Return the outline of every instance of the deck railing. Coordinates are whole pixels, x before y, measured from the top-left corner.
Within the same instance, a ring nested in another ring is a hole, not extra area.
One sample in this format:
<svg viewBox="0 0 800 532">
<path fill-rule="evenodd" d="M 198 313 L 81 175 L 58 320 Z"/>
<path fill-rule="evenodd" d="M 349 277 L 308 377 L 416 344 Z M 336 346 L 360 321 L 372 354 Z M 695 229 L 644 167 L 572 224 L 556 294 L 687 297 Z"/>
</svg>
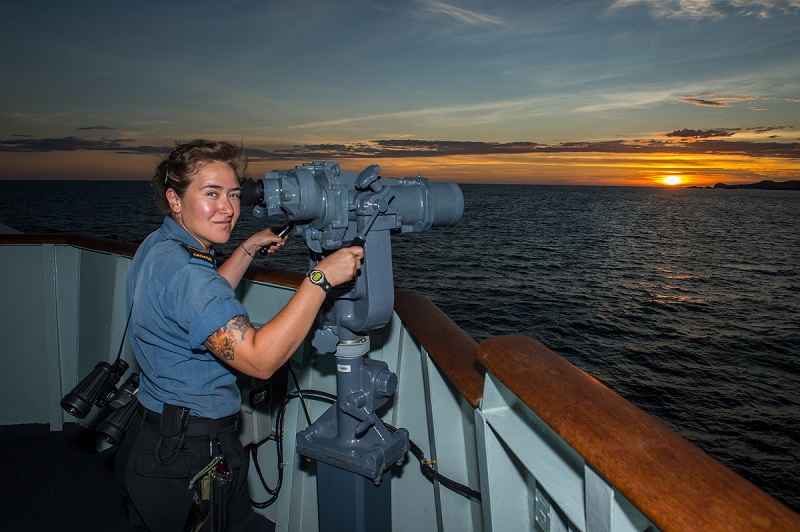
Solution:
<svg viewBox="0 0 800 532">
<path fill-rule="evenodd" d="M 372 357 L 386 361 L 400 380 L 393 404 L 382 416 L 391 424 L 408 428 L 413 439 L 443 474 L 481 491 L 481 504 L 426 480 L 409 462 L 393 477 L 393 530 L 590 530 L 800 530 L 800 516 L 704 453 L 565 360 L 530 338 L 518 336 L 496 337 L 478 344 L 421 294 L 399 290 L 395 293 L 395 313 L 390 324 L 372 335 Z M 7 370 L 0 375 L 0 401 L 17 407 L 3 409 L 0 424 L 48 422 L 57 431 L 65 417 L 57 402 L 97 361 L 115 358 L 125 323 L 124 287 L 128 264 L 137 246 L 118 241 L 74 235 L 0 235 L 0 284 L 6 303 L 0 312 Z M 317 530 L 314 468 L 295 456 L 292 434 L 304 427 L 305 417 L 298 405 L 293 406 L 286 423 L 286 478 L 280 500 L 264 512 L 283 530 Z M 251 266 L 239 293 L 254 322 L 269 320 L 302 281 L 302 274 Z M 335 374 L 325 357 L 316 357 L 307 341 L 292 359 L 302 387 L 335 391 Z M 249 479 L 254 500 L 264 496 L 259 484 Z M 269 450 L 258 456 L 263 469 L 269 470 Z M 320 415 L 326 405 L 309 405 L 312 416 Z M 274 483 L 274 470 L 265 479 Z"/>
</svg>

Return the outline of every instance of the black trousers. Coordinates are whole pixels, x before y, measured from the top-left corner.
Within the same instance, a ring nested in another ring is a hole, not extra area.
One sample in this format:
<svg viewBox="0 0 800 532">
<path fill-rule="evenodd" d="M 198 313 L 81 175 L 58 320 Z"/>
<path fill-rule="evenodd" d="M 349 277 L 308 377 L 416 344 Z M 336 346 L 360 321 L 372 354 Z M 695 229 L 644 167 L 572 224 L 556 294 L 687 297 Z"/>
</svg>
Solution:
<svg viewBox="0 0 800 532">
<path fill-rule="evenodd" d="M 251 506 L 246 480 L 248 464 L 246 455 L 234 428 L 213 435 L 187 436 L 183 448 L 175 461 L 164 467 L 157 458 L 156 449 L 160 435 L 159 431 L 144 422 L 144 407 L 135 417 L 116 456 L 115 473 L 126 497 L 131 531 L 183 532 L 192 502 L 192 491 L 188 487 L 190 480 L 211 461 L 210 441 L 216 438 L 233 474 L 234 493 L 228 520 L 230 531 L 259 531 L 259 521 Z M 211 530 L 208 522 L 203 530 Z"/>
</svg>

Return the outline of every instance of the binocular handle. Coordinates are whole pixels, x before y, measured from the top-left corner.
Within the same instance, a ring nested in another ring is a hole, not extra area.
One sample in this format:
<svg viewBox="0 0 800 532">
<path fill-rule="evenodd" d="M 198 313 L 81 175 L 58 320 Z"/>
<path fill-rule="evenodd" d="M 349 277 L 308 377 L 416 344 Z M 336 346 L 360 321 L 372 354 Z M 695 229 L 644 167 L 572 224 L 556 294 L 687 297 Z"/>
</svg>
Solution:
<svg viewBox="0 0 800 532">
<path fill-rule="evenodd" d="M 290 221 L 280 229 L 276 234 L 277 237 L 283 238 L 292 230 L 296 222 Z M 261 248 L 259 251 L 259 255 L 267 255 L 269 248 L 274 244 L 270 244 Z"/>
<path fill-rule="evenodd" d="M 365 240 L 361 237 L 360 236 L 356 236 L 350 243 L 347 247 L 351 247 L 356 246 L 361 247 L 363 248 L 365 244 Z"/>
</svg>

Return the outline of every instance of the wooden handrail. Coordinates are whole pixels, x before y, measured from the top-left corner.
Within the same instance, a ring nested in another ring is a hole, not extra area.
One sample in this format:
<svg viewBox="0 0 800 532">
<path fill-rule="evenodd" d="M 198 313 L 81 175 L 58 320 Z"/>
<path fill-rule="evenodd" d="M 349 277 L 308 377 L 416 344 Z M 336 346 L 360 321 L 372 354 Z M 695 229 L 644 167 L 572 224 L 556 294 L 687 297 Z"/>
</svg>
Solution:
<svg viewBox="0 0 800 532">
<path fill-rule="evenodd" d="M 307 276 L 300 272 L 266 267 L 257 265 L 251 265 L 245 273 L 244 278 L 248 280 L 263 282 L 280 286 L 297 289 L 305 278 Z"/>
<path fill-rule="evenodd" d="M 483 389 L 484 369 L 475 359 L 476 342 L 427 298 L 411 291 L 397 290 L 395 294 L 395 310 L 409 329 L 422 343 L 430 355 L 470 405 L 475 408 L 479 405 Z M 74 234 L 0 234 L 0 244 L 57 244 L 68 245 L 132 257 L 139 245 L 112 239 Z M 245 275 L 246 279 L 274 284 L 297 289 L 304 278 L 304 273 L 251 265 Z"/>
<path fill-rule="evenodd" d="M 478 408 L 482 396 L 485 370 L 476 360 L 476 342 L 425 296 L 411 291 L 396 290 L 394 308 L 398 315 L 461 394 L 473 408 Z"/>
<path fill-rule="evenodd" d="M 78 234 L 65 233 L 63 234 L 0 234 L 0 245 L 5 244 L 35 244 L 39 245 L 43 244 L 66 245 L 90 249 L 97 251 L 118 254 L 124 256 L 132 257 L 139 245 L 119 240 Z"/>
<path fill-rule="evenodd" d="M 699 449 L 609 389 L 601 383 L 536 341 L 524 336 L 500 336 L 481 342 L 477 348 L 477 359 L 551 428 L 585 459 L 587 463 L 623 494 L 659 528 L 666 531 L 720 530 L 741 531 L 766 530 L 800 531 L 800 516 Z"/>
<path fill-rule="evenodd" d="M 94 251 L 111 253 L 129 257 L 133 257 L 138 248 L 138 244 L 107 238 L 77 234 L 63 233 L 65 234 L 0 234 L 0 244 L 32 244 L 39 245 L 43 244 L 66 245 L 89 249 Z M 264 267 L 256 265 L 250 265 L 244 278 L 293 288 L 297 288 L 304 277 L 303 273 Z M 220 258 L 220 263 L 224 262 L 224 258 Z"/>
</svg>

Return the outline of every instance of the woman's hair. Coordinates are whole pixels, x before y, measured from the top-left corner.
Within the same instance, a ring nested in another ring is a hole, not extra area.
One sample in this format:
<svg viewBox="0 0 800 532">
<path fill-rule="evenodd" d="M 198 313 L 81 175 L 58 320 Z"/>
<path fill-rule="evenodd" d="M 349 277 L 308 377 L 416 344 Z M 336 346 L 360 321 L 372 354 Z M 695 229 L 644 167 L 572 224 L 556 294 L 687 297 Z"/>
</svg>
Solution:
<svg viewBox="0 0 800 532">
<path fill-rule="evenodd" d="M 179 197 L 183 197 L 190 183 L 193 176 L 208 164 L 215 162 L 224 162 L 231 166 L 237 177 L 241 179 L 247 166 L 247 157 L 244 153 L 242 147 L 223 141 L 210 141 L 202 139 L 197 139 L 186 143 L 176 143 L 175 147 L 156 167 L 151 183 L 155 196 L 156 205 L 163 215 L 170 214 L 171 210 L 166 197 L 166 192 L 169 188 L 173 189 Z"/>
</svg>

